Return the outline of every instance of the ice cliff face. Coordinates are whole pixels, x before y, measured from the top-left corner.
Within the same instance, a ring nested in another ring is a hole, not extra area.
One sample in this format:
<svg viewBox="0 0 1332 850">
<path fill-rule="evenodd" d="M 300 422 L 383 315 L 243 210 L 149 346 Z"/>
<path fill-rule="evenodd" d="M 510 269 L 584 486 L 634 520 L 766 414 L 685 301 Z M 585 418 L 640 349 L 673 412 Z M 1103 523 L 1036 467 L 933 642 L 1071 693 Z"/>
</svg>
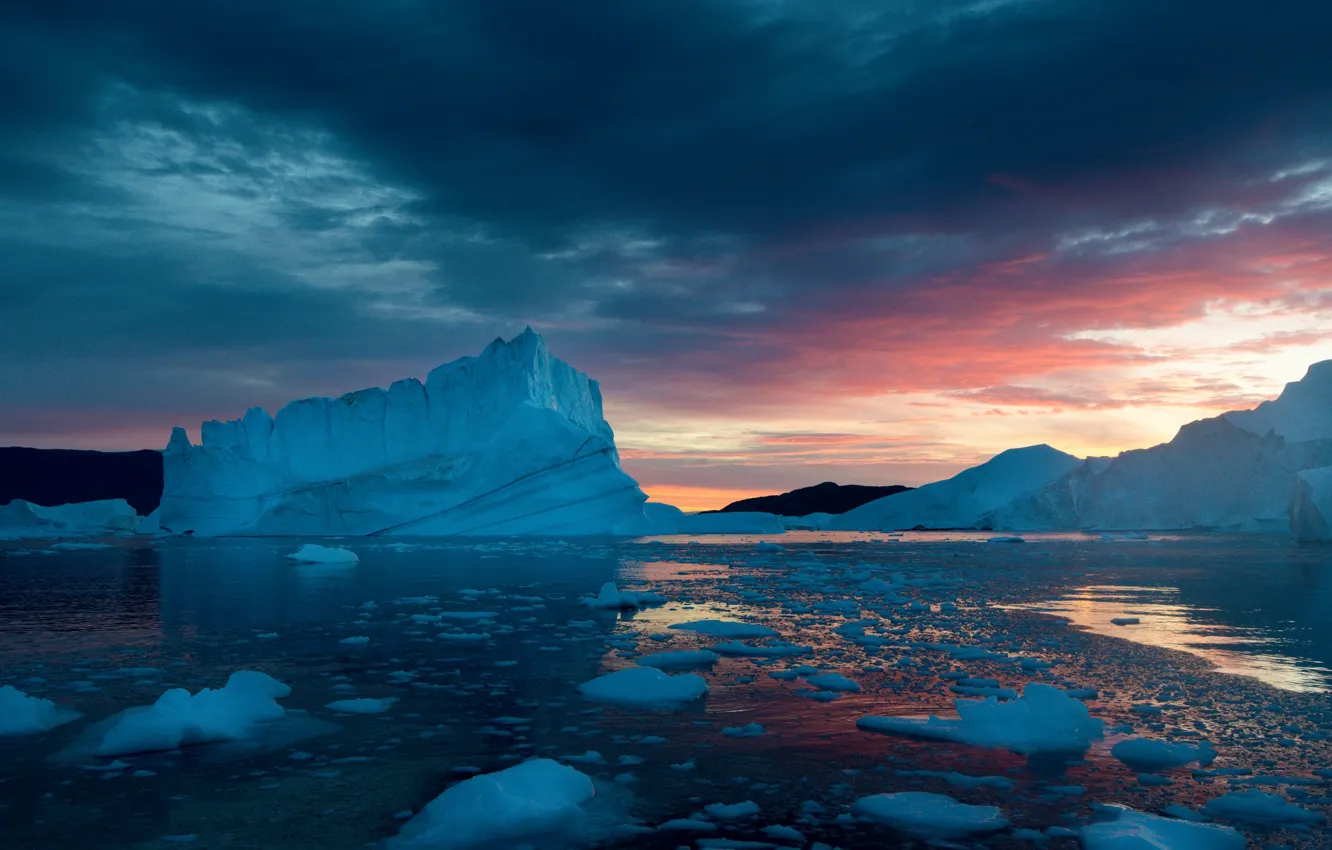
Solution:
<svg viewBox="0 0 1332 850">
<path fill-rule="evenodd" d="M 292 401 L 273 417 L 255 407 L 238 420 L 203 422 L 201 446 L 191 445 L 183 429 L 175 429 L 165 452 L 165 485 L 159 521 L 164 529 L 201 535 L 534 534 L 636 533 L 644 528 L 643 495 L 636 482 L 621 470 L 611 428 L 604 419 L 598 383 L 550 354 L 543 339 L 529 329 L 508 343 L 497 339 L 478 357 L 463 358 L 432 370 L 423 384 L 414 378 L 337 397 Z"/>
<path fill-rule="evenodd" d="M 1238 411 L 1184 425 L 1172 441 L 1146 449 L 1123 452 L 1115 458 L 1093 458 L 1071 474 L 995 510 L 987 519 L 997 528 L 1135 530 L 1210 529 L 1244 531 L 1284 531 L 1297 515 L 1308 516 L 1307 509 L 1294 507 L 1298 474 L 1303 470 L 1332 465 L 1332 360 L 1312 365 L 1303 380 L 1288 384 L 1279 398 L 1248 411 Z"/>
<path fill-rule="evenodd" d="M 1332 542 L 1332 466 L 1306 470 L 1298 474 L 1289 507 L 1289 520 L 1292 532 L 1299 542 Z"/>
</svg>

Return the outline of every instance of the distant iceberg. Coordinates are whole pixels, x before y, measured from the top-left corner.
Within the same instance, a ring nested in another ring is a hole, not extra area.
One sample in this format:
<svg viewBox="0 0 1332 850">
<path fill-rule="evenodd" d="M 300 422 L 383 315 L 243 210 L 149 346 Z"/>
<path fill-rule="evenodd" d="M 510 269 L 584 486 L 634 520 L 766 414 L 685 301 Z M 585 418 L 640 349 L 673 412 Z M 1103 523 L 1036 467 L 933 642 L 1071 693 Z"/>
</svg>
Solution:
<svg viewBox="0 0 1332 850">
<path fill-rule="evenodd" d="M 985 523 L 990 514 L 1026 494 L 1040 489 L 1070 473 L 1083 463 L 1080 459 L 1044 444 L 1004 451 L 985 463 L 966 470 L 951 478 L 876 500 L 830 519 L 824 527 L 835 530 L 888 531 L 917 529 L 961 529 L 991 527 Z"/>
<path fill-rule="evenodd" d="M 431 371 L 424 383 L 413 378 L 335 398 L 314 398 L 291 402 L 273 417 L 256 407 L 239 420 L 203 422 L 201 445 L 192 446 L 183 429 L 175 428 L 164 455 L 165 484 L 159 525 L 169 532 L 202 535 L 402 535 L 635 534 L 653 530 L 642 509 L 647 496 L 621 468 L 612 430 L 604 418 L 598 383 L 550 354 L 543 339 L 529 329 L 511 341 L 496 340 L 478 357 L 462 358 Z"/>
<path fill-rule="evenodd" d="M 1009 450 L 952 478 L 872 502 L 833 518 L 826 527 L 839 530 L 982 529 L 1022 531 L 1059 530 L 1142 531 L 1184 530 L 1293 531 L 1302 542 L 1332 539 L 1332 475 L 1321 471 L 1332 466 L 1332 360 L 1312 365 L 1302 380 L 1287 384 L 1279 398 L 1247 411 L 1235 411 L 1184 425 L 1171 441 L 1156 446 L 1083 461 L 1046 446 Z"/>
<path fill-rule="evenodd" d="M 1171 441 L 1151 448 L 1123 452 L 1115 458 L 1092 458 L 1075 472 L 996 511 L 986 519 L 997 527 L 1117 530 L 1172 530 L 1285 531 L 1292 528 L 1293 509 L 1308 528 L 1317 525 L 1314 514 L 1291 507 L 1302 471 L 1332 465 L 1332 360 L 1312 365 L 1301 381 L 1288 383 L 1278 399 L 1263 403 L 1253 410 L 1231 412 L 1185 425 Z M 1300 505 L 1317 511 L 1315 489 Z"/>
<path fill-rule="evenodd" d="M 18 498 L 5 505 L 0 505 L 0 538 L 50 538 L 132 534 L 138 531 L 142 519 L 126 501 L 121 499 L 86 502 L 49 507 L 40 506 Z"/>
</svg>

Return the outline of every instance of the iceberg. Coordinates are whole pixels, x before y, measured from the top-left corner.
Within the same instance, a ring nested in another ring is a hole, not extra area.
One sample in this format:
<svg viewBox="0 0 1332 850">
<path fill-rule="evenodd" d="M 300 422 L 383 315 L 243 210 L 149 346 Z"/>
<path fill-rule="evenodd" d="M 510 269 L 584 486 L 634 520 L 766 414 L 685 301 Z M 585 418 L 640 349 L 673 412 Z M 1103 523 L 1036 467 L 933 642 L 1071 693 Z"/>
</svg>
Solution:
<svg viewBox="0 0 1332 850">
<path fill-rule="evenodd" d="M 1302 468 L 1332 464 L 1332 438 L 1293 444 L 1274 432 L 1258 435 L 1238 427 L 1225 415 L 1184 425 L 1170 442 L 1146 449 L 1127 451 L 1112 459 L 1093 458 L 1072 474 L 993 512 L 989 520 L 997 524 L 1030 528 L 1080 528 L 1106 530 L 1153 530 L 1210 529 L 1238 531 L 1285 531 L 1288 526 L 1288 506 L 1296 475 Z"/>
<path fill-rule="evenodd" d="M 1332 359 L 1311 364 L 1302 380 L 1287 383 L 1278 399 L 1263 402 L 1251 410 L 1227 412 L 1220 417 L 1240 429 L 1259 436 L 1270 432 L 1293 444 L 1332 437 Z"/>
<path fill-rule="evenodd" d="M 303 564 L 335 564 L 358 563 L 360 558 L 356 553 L 343 547 L 328 547 L 316 544 L 305 544 L 294 553 L 288 555 L 286 559 Z"/>
<path fill-rule="evenodd" d="M 1305 470 L 1297 474 L 1288 509 L 1288 518 L 1292 532 L 1299 543 L 1332 541 L 1332 466 Z"/>
<path fill-rule="evenodd" d="M 312 398 L 291 402 L 273 416 L 255 407 L 238 420 L 203 422 L 200 445 L 192 445 L 183 429 L 175 428 L 164 454 L 165 485 L 160 512 L 162 529 L 205 536 L 238 535 L 392 535 L 637 534 L 653 530 L 642 509 L 647 497 L 621 468 L 611 427 L 604 419 L 598 382 L 551 355 L 543 339 L 529 328 L 511 341 L 496 340 L 478 357 L 465 357 L 431 371 L 424 382 L 412 378 L 334 398 Z"/>
<path fill-rule="evenodd" d="M 915 791 L 873 795 L 860 798 L 852 805 L 852 814 L 931 843 L 971 838 L 1005 829 L 1009 823 L 997 807 L 964 804 L 946 795 Z"/>
<path fill-rule="evenodd" d="M 31 696 L 9 685 L 0 686 L 0 737 L 35 734 L 50 730 L 80 717 L 79 713 L 58 705 L 52 701 Z"/>
<path fill-rule="evenodd" d="M 1193 850 L 1242 850 L 1246 845 L 1245 835 L 1229 827 L 1167 818 L 1140 812 L 1120 806 L 1101 806 L 1102 812 L 1112 815 L 1113 819 L 1088 825 L 1079 831 L 1082 846 L 1088 850 L 1142 850 L 1146 848 L 1189 848 Z"/>
<path fill-rule="evenodd" d="M 955 719 L 946 719 L 931 715 L 927 718 L 864 716 L 857 721 L 857 728 L 878 733 L 956 742 L 981 747 L 1009 750 L 1024 755 L 1084 753 L 1093 742 L 1103 738 L 1104 726 L 1102 719 L 1092 717 L 1084 704 L 1057 688 L 1040 682 L 1027 685 L 1020 699 L 1002 702 L 993 697 L 980 700 L 955 700 L 954 704 L 959 716 Z"/>
<path fill-rule="evenodd" d="M 51 507 L 40 506 L 21 499 L 16 499 L 0 507 L 0 538 L 50 538 L 111 535 L 127 535 L 136 533 L 141 519 L 125 500 L 119 499 L 68 504 Z"/>
<path fill-rule="evenodd" d="M 644 506 L 644 512 L 651 526 L 650 534 L 784 534 L 786 527 L 782 518 L 774 514 L 759 512 L 722 512 L 687 514 L 677 507 L 662 503 L 647 502 Z"/>
<path fill-rule="evenodd" d="M 575 769 L 549 759 L 535 759 L 497 772 L 471 777 L 445 790 L 409 821 L 398 835 L 386 842 L 389 850 L 516 847 L 530 841 L 546 841 L 559 838 L 577 830 L 585 819 L 584 807 L 596 794 L 591 778 Z"/>
<path fill-rule="evenodd" d="M 671 675 L 653 667 L 631 667 L 605 674 L 578 686 L 578 692 L 589 700 L 630 705 L 670 705 L 688 703 L 702 698 L 709 689 L 705 680 L 696 674 L 690 673 Z"/>
<path fill-rule="evenodd" d="M 103 758 L 173 750 L 188 745 L 240 740 L 255 733 L 257 727 L 284 718 L 285 710 L 275 701 L 291 694 L 289 687 L 264 673 L 253 671 L 239 671 L 232 674 L 223 688 L 217 690 L 205 688 L 193 694 L 182 688 L 168 690 L 151 706 L 132 709 L 124 714 L 107 730 L 95 752 Z"/>
<path fill-rule="evenodd" d="M 1332 476 L 1318 470 L 1332 468 L 1332 360 L 1313 364 L 1301 380 L 1287 384 L 1280 397 L 1250 410 L 1230 412 L 1184 425 L 1170 442 L 1083 461 L 1045 446 L 1009 450 L 952 478 L 872 502 L 830 520 L 827 528 L 841 530 L 955 529 L 1149 531 L 1187 530 L 1292 531 L 1302 541 L 1332 539 Z"/>
<path fill-rule="evenodd" d="M 926 529 L 998 528 L 988 520 L 993 512 L 1025 494 L 1036 491 L 1065 476 L 1083 464 L 1080 459 L 1044 444 L 1004 451 L 985 463 L 963 471 L 954 477 L 876 500 L 830 519 L 825 527 L 832 530 L 861 531 L 886 531 Z M 1029 526 L 1004 526 L 1019 530 Z"/>
</svg>

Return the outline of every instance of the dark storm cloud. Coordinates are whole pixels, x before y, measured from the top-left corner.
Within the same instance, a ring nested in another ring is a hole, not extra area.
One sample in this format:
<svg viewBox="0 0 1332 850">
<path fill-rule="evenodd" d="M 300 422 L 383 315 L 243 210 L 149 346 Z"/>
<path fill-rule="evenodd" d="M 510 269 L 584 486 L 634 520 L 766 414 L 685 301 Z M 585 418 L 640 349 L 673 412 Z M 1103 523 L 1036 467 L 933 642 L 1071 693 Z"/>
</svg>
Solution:
<svg viewBox="0 0 1332 850">
<path fill-rule="evenodd" d="M 1011 285 L 1004 275 L 970 273 L 990 264 L 1062 250 L 1058 280 L 1012 287 L 1047 302 L 1113 274 L 1121 259 L 1255 226 L 1244 214 L 1282 215 L 1319 171 L 1271 181 L 1272 174 L 1332 154 L 1332 65 L 1324 59 L 1332 5 L 1310 0 L 1267 10 L 1233 0 L 888 3 L 775 0 L 479 0 L 304 3 L 296 0 L 0 0 L 0 353 L 0 413 L 86 394 L 128 407 L 264 401 L 360 383 L 362 362 L 367 383 L 477 348 L 488 337 L 538 321 L 573 359 L 631 398 L 724 405 L 740 381 L 831 381 L 866 345 L 848 333 L 880 315 L 907 315 L 914 331 L 949 332 L 935 309 L 984 326 L 991 298 L 922 299 L 921 290 L 983 278 L 988 292 Z M 1030 335 L 1033 369 L 1068 357 L 1056 327 Z M 975 388 L 1004 384 L 991 370 L 969 385 L 951 366 L 916 370 Z M 268 389 L 224 388 L 229 375 L 264 374 Z M 925 340 L 884 347 L 899 359 Z M 1068 312 L 1095 309 L 1094 299 L 1070 299 Z M 807 338 L 822 332 L 832 341 L 822 353 Z M 190 379 L 163 364 L 190 365 Z M 1189 289 L 1200 304 L 1212 290 Z"/>
<path fill-rule="evenodd" d="M 143 2 L 57 1 L 30 5 L 23 52 L 6 64 L 23 63 L 19 114 L 38 118 L 50 97 L 95 96 L 92 80 L 107 76 L 192 97 L 232 101 L 285 118 L 299 116 L 335 132 L 341 144 L 422 191 L 426 207 L 472 218 L 537 243 L 594 222 L 640 223 L 670 233 L 712 230 L 745 234 L 833 219 L 895 214 L 952 220 L 1009 193 L 1073 182 L 1089 189 L 1114 177 L 1216 166 L 1260 143 L 1264 132 L 1318 133 L 1329 128 L 1329 64 L 1322 59 L 1332 8 L 1321 2 L 1287 3 L 1267 14 L 1240 2 L 1014 2 L 967 14 L 962 4 L 931 4 L 933 18 L 913 20 L 877 5 L 679 0 L 633 3 L 458 0 L 449 3 Z M 1208 191 L 1172 175 L 1190 192 L 1169 196 L 1173 205 Z"/>
</svg>

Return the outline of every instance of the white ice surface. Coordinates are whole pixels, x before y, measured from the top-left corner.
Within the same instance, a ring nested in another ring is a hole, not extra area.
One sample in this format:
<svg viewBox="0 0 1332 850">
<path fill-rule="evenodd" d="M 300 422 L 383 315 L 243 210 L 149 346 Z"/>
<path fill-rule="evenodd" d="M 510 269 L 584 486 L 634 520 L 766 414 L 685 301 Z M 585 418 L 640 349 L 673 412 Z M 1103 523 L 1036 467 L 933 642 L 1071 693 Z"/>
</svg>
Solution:
<svg viewBox="0 0 1332 850">
<path fill-rule="evenodd" d="M 578 687 L 579 693 L 590 700 L 623 704 L 646 705 L 664 705 L 686 703 L 699 699 L 708 691 L 708 685 L 702 677 L 692 673 L 672 675 L 651 667 L 632 667 L 606 674 L 584 683 Z"/>
<path fill-rule="evenodd" d="M 130 505 L 122 499 L 94 501 L 47 507 L 17 499 L 0 506 L 0 538 L 51 538 L 134 534 L 141 519 Z"/>
<path fill-rule="evenodd" d="M 286 712 L 275 700 L 291 695 L 290 687 L 263 673 L 254 671 L 239 671 L 232 674 L 223 689 L 203 689 L 192 695 L 185 689 L 169 689 L 151 706 L 130 710 L 106 732 L 96 750 L 97 755 L 106 757 L 172 750 L 186 745 L 240 740 L 254 733 L 257 725 L 281 719 Z"/>
<path fill-rule="evenodd" d="M 1021 495 L 1036 491 L 1077 468 L 1082 463 L 1079 459 L 1044 444 L 1002 452 L 983 464 L 966 470 L 951 478 L 870 502 L 831 519 L 826 527 L 837 530 L 884 531 L 907 530 L 919 527 L 930 529 L 952 529 L 977 527 L 989 512 L 1008 504 Z"/>
<path fill-rule="evenodd" d="M 183 429 L 176 429 L 164 454 L 165 486 L 160 516 L 163 529 L 200 535 L 469 535 L 643 533 L 652 530 L 642 509 L 646 496 L 620 467 L 612 430 L 603 417 L 598 383 L 550 354 L 543 340 L 529 330 L 507 343 L 497 339 L 477 358 L 463 358 L 433 370 L 423 383 L 413 378 L 335 398 L 312 398 L 289 403 L 273 417 L 256 407 L 239 420 L 203 422 L 201 446 L 191 445 Z"/>
<path fill-rule="evenodd" d="M 299 550 L 287 556 L 289 560 L 301 563 L 317 563 L 340 564 L 355 563 L 359 562 L 359 558 L 355 552 L 342 547 L 331 547 L 308 543 L 301 546 Z"/>
<path fill-rule="evenodd" d="M 1196 823 L 1153 815 L 1118 806 L 1105 806 L 1103 810 L 1117 813 L 1115 819 L 1088 825 L 1078 832 L 1084 850 L 1243 850 L 1246 845 L 1244 835 L 1226 826 Z"/>
<path fill-rule="evenodd" d="M 0 737 L 34 734 L 44 732 L 76 719 L 81 715 L 77 712 L 60 706 L 50 700 L 31 696 L 9 685 L 0 686 Z"/>
<path fill-rule="evenodd" d="M 584 815 L 582 806 L 594 798 L 595 787 L 591 779 L 576 769 L 549 759 L 536 759 L 493 773 L 471 777 L 443 791 L 407 823 L 398 835 L 388 841 L 388 850 L 461 850 L 465 848 L 519 847 L 527 840 L 547 839 L 576 830 Z"/>
<path fill-rule="evenodd" d="M 1004 829 L 1009 824 L 997 807 L 964 804 L 946 795 L 923 792 L 912 791 L 898 793 L 878 794 L 858 799 L 852 806 L 852 814 L 918 838 L 932 841 L 962 839 Z"/>
<path fill-rule="evenodd" d="M 866 716 L 857 721 L 857 727 L 868 731 L 950 741 L 991 748 L 1006 749 L 1025 755 L 1044 753 L 1076 753 L 1086 751 L 1091 742 L 1103 738 L 1103 721 L 1090 716 L 1087 706 L 1053 686 L 1037 683 L 1027 685 L 1020 699 L 1005 701 L 990 698 L 979 700 L 956 700 L 954 704 L 960 716 L 954 720 L 936 717 L 920 718 Z"/>
</svg>

